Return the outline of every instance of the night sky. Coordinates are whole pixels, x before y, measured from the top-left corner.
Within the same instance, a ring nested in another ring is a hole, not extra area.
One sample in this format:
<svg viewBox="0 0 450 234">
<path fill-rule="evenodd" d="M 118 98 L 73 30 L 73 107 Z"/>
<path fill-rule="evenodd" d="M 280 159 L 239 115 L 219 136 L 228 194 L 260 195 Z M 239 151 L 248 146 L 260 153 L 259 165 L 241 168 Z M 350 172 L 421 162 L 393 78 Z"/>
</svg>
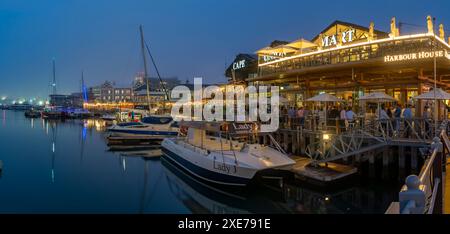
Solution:
<svg viewBox="0 0 450 234">
<path fill-rule="evenodd" d="M 143 23 L 146 37 L 160 70 L 163 76 L 176 76 L 181 80 L 191 79 L 195 76 L 203 76 L 208 83 L 225 82 L 224 71 L 238 53 L 253 53 L 276 39 L 283 40 L 294 40 L 301 37 L 310 39 L 335 20 L 340 20 L 367 26 L 374 20 L 376 29 L 388 31 L 391 16 L 397 16 L 397 21 L 424 26 L 420 28 L 412 26 L 404 27 L 405 31 L 426 30 L 426 16 L 430 14 L 437 18 L 437 23 L 444 23 L 450 36 L 450 1 L 364 1 L 346 1 L 242 0 L 129 0 L 125 1 L 103 0 L 0 0 L 0 95 L 14 97 L 47 96 L 50 90 L 49 84 L 51 79 L 51 59 L 56 58 L 58 93 L 68 93 L 80 90 L 81 71 L 84 70 L 87 86 L 96 85 L 106 80 L 114 81 L 119 84 L 130 84 L 135 74 L 143 69 L 143 63 L 141 58 L 138 26 Z M 151 67 L 151 75 L 155 74 Z"/>
</svg>

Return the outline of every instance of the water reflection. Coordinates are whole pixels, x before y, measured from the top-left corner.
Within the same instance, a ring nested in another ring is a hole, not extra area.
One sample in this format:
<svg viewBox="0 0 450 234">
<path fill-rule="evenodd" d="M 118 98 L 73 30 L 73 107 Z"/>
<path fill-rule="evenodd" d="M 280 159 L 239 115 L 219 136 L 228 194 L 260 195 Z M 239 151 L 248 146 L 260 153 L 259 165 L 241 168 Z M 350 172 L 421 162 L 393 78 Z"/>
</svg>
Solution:
<svg viewBox="0 0 450 234">
<path fill-rule="evenodd" d="M 51 130 L 52 134 L 51 137 L 52 141 L 51 156 L 51 180 L 53 184 L 55 181 L 55 167 L 56 149 L 57 127 L 57 123 L 55 122 L 53 122 L 49 125 L 51 125 Z"/>
<path fill-rule="evenodd" d="M 357 181 L 339 188 L 323 190 L 300 182 L 286 180 L 281 188 L 254 186 L 244 189 L 229 189 L 203 184 L 162 158 L 160 149 L 125 152 L 110 152 L 105 143 L 106 122 L 99 120 L 69 120 L 64 122 L 41 120 L 41 124 L 25 119 L 22 112 L 3 112 L 3 124 L 0 131 L 0 145 L 4 153 L 0 157 L 8 167 L 0 181 L 0 212 L 19 213 L 157 213 L 214 213 L 223 214 L 270 213 L 382 213 L 397 194 L 398 190 L 395 186 L 391 189 L 385 184 L 370 183 L 364 184 Z"/>
<path fill-rule="evenodd" d="M 393 200 L 396 194 L 395 192 L 390 193 L 383 188 L 357 187 L 342 188 L 329 191 L 322 191 L 324 188 L 316 188 L 294 181 L 288 181 L 284 183 L 282 189 L 270 188 L 259 186 L 249 188 L 239 191 L 227 191 L 201 182 L 189 175 L 169 161 L 163 158 L 161 160 L 165 169 L 166 179 L 171 189 L 171 192 L 186 206 L 194 213 L 233 214 L 264 213 L 288 213 L 311 214 L 362 213 L 383 213 L 386 208 Z"/>
</svg>

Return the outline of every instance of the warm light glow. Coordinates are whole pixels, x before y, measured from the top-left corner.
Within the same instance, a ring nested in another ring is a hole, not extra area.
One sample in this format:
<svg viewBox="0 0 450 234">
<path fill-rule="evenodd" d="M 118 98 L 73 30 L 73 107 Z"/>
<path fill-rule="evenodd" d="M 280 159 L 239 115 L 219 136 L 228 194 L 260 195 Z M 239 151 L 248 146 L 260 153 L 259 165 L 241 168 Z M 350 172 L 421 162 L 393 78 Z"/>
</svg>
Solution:
<svg viewBox="0 0 450 234">
<path fill-rule="evenodd" d="M 358 43 L 327 49 L 325 49 L 308 53 L 296 55 L 289 57 L 282 58 L 269 62 L 257 65 L 261 67 L 273 64 L 280 62 L 287 61 L 292 59 L 304 57 L 318 54 L 328 52 L 344 49 L 352 48 L 360 46 L 376 44 L 384 42 L 395 41 L 417 38 L 426 37 L 434 37 L 449 49 L 450 49 L 450 46 L 444 41 L 438 37 L 432 34 L 427 33 L 423 34 L 420 34 L 408 35 L 391 38 L 387 38 L 376 40 L 365 42 Z"/>
</svg>

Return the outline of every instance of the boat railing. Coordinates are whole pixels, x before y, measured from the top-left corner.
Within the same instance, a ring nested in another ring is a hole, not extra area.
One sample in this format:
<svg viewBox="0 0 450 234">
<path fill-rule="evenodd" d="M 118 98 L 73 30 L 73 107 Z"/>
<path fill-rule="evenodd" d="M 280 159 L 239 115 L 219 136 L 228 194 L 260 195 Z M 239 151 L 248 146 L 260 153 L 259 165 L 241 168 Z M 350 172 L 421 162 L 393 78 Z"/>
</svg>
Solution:
<svg viewBox="0 0 450 234">
<path fill-rule="evenodd" d="M 274 138 L 271 134 L 268 134 L 268 136 L 273 144 L 277 150 L 283 154 L 287 155 L 286 154 L 286 153 L 282 147 L 280 145 Z"/>
</svg>

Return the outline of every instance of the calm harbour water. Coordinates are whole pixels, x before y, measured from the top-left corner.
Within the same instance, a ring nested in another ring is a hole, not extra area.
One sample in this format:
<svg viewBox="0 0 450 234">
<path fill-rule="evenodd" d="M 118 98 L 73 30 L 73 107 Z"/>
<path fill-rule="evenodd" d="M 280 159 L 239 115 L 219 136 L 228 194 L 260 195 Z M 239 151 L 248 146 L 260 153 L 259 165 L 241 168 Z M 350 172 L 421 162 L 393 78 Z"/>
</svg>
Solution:
<svg viewBox="0 0 450 234">
<path fill-rule="evenodd" d="M 398 183 L 376 182 L 369 182 L 362 184 L 358 179 L 338 188 L 325 190 L 311 187 L 300 182 L 286 182 L 283 192 L 264 187 L 250 188 L 244 193 L 225 194 L 219 190 L 206 187 L 191 178 L 163 159 L 147 159 L 108 151 L 105 140 L 105 134 L 100 122 L 92 120 L 88 121 L 76 120 L 61 122 L 48 122 L 41 119 L 26 119 L 22 112 L 7 111 L 1 110 L 0 137 L 0 158 L 4 165 L 0 180 L 0 213 L 179 213 L 183 214 L 194 213 L 383 213 L 396 196 L 398 191 Z"/>
</svg>

